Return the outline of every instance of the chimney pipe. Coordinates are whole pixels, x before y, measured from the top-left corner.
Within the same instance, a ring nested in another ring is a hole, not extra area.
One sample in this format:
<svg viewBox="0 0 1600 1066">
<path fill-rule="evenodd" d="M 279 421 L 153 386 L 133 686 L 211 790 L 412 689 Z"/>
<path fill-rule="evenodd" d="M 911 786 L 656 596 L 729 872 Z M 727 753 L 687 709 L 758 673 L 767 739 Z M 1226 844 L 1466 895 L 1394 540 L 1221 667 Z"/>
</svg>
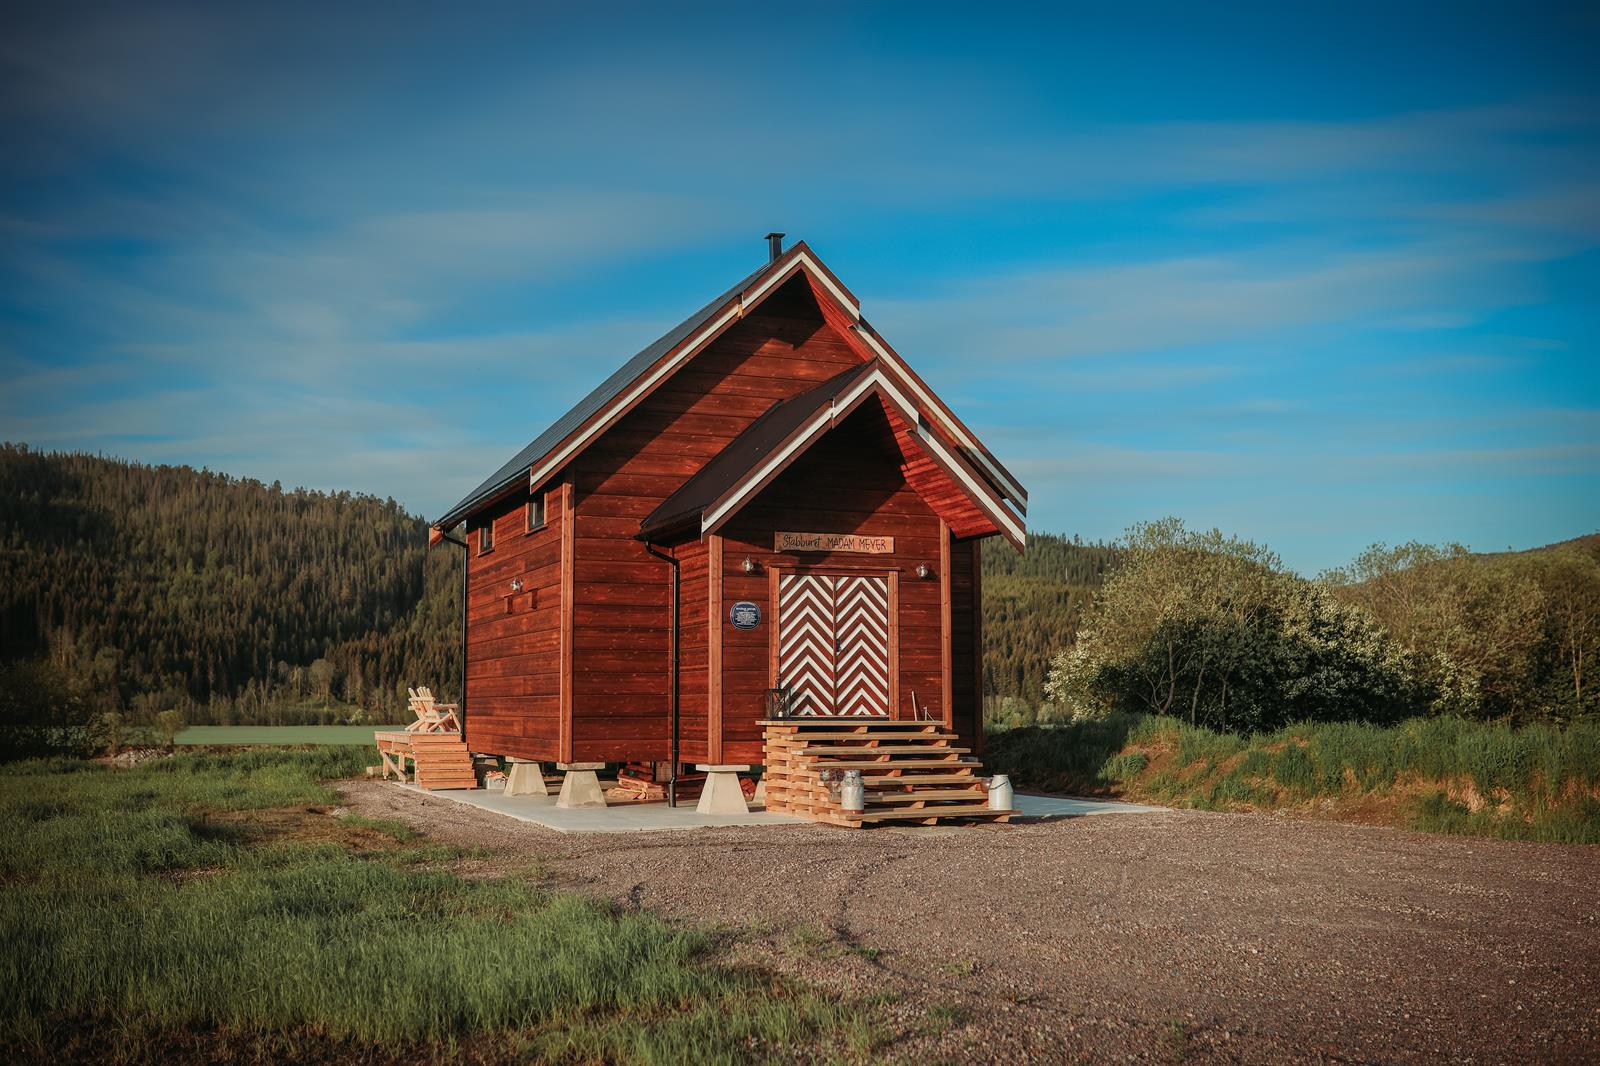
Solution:
<svg viewBox="0 0 1600 1066">
<path fill-rule="evenodd" d="M 774 262 L 782 255 L 782 239 L 786 234 L 779 232 L 771 232 L 765 236 L 769 246 L 769 262 Z"/>
</svg>

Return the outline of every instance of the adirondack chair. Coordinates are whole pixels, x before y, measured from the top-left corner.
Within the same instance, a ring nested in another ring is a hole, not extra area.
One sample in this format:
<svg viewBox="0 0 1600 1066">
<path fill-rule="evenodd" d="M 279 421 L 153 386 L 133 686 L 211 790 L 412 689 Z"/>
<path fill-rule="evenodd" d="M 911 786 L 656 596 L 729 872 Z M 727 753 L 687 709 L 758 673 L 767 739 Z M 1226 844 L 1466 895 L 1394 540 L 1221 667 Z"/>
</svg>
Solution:
<svg viewBox="0 0 1600 1066">
<path fill-rule="evenodd" d="M 408 689 L 409 704 L 417 719 L 400 731 L 377 731 L 374 738 L 381 757 L 383 778 L 395 775 L 402 783 L 407 782 L 407 761 L 412 763 L 412 778 L 415 784 L 425 789 L 470 789 L 478 787 L 472 758 L 462 737 L 457 704 L 440 703 L 427 686 Z"/>
<path fill-rule="evenodd" d="M 417 719 L 406 727 L 407 732 L 460 732 L 460 724 L 456 713 L 459 705 L 438 702 L 428 686 L 420 686 L 414 689 L 408 689 L 410 706 Z"/>
</svg>

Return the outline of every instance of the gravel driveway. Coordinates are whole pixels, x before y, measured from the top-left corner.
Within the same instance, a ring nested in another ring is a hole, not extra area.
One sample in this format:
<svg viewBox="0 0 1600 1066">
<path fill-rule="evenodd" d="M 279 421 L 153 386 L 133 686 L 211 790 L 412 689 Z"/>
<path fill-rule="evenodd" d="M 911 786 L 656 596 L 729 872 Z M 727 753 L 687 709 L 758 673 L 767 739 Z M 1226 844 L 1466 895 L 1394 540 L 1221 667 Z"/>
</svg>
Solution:
<svg viewBox="0 0 1600 1066">
<path fill-rule="evenodd" d="M 1600 848 L 1518 843 L 1246 815 L 1171 812 L 1000 826 L 857 831 L 791 826 L 629 834 L 566 835 L 383 783 L 345 785 L 346 803 L 364 815 L 405 820 L 440 840 L 490 849 L 476 869 L 489 874 L 536 864 L 552 885 L 609 898 L 726 932 L 730 953 L 846 992 L 887 991 L 896 1043 L 883 1054 L 926 1061 L 1033 1062 L 1112 1058 L 1151 1061 L 1600 1061 Z"/>
</svg>

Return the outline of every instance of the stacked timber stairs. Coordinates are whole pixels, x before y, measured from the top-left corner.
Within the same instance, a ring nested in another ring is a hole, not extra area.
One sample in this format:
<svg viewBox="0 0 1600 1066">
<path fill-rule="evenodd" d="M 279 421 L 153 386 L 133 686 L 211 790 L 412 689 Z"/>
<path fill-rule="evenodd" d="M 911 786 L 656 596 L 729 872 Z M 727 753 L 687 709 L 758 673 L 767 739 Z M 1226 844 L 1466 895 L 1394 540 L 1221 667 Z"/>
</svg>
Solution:
<svg viewBox="0 0 1600 1066">
<path fill-rule="evenodd" d="M 412 763 L 412 779 L 417 786 L 426 790 L 477 788 L 476 775 L 471 754 L 460 732 L 380 731 L 374 735 L 382 760 L 383 777 L 387 778 L 392 772 L 404 783 L 407 779 L 407 759 Z"/>
<path fill-rule="evenodd" d="M 857 827 L 889 823 L 933 824 L 959 820 L 1008 821 L 1014 811 L 989 809 L 986 782 L 979 777 L 980 764 L 966 748 L 951 746 L 957 738 L 942 722 L 898 721 L 885 718 L 790 718 L 764 721 L 766 768 L 764 778 L 767 810 L 799 816 L 834 825 Z M 860 770 L 865 788 L 865 805 L 862 811 L 845 810 L 839 803 L 839 782 L 847 770 Z"/>
</svg>

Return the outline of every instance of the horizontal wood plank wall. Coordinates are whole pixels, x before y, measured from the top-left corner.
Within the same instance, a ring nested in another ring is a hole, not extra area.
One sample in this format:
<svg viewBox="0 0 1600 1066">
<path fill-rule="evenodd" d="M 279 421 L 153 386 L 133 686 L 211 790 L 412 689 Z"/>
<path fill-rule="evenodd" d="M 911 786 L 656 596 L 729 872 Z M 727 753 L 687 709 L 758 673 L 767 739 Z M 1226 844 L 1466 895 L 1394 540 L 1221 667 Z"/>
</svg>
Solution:
<svg viewBox="0 0 1600 1066">
<path fill-rule="evenodd" d="M 895 572 L 897 577 L 897 699 L 893 717 L 912 718 L 911 693 L 925 709 L 942 718 L 943 663 L 941 651 L 940 518 L 905 480 L 901 455 L 881 407 L 869 403 L 827 435 L 762 492 L 724 529 L 724 603 L 752 600 L 762 608 L 762 625 L 749 632 L 722 625 L 723 759 L 732 762 L 762 762 L 763 736 L 758 721 L 765 715 L 765 693 L 772 683 L 771 628 L 776 622 L 772 574 L 778 568 Z M 840 552 L 775 553 L 773 534 L 780 530 L 894 536 L 895 552 L 881 555 Z M 759 564 L 756 574 L 744 574 L 741 563 L 747 556 Z M 933 580 L 915 576 L 919 562 L 933 570 Z"/>
<path fill-rule="evenodd" d="M 560 724 L 559 701 L 559 623 L 561 588 L 561 546 L 558 496 L 548 494 L 545 513 L 552 519 L 533 533 L 526 530 L 528 496 L 523 493 L 474 516 L 468 521 L 469 564 L 466 742 L 473 751 L 544 760 L 556 758 Z M 493 523 L 493 551 L 478 553 L 479 529 Z M 512 594 L 511 581 L 520 580 L 523 590 Z M 415 683 L 438 683 L 434 679 L 418 678 Z"/>
<path fill-rule="evenodd" d="M 860 363 L 862 357 L 823 320 L 805 279 L 798 277 L 731 328 L 590 446 L 573 463 L 576 493 L 576 536 L 572 714 L 574 760 L 665 760 L 669 753 L 669 567 L 648 555 L 636 537 L 640 521 L 775 402 L 792 397 Z M 683 671 L 682 734 L 686 753 L 704 753 L 707 735 L 705 667 L 698 646 Z M 692 600 L 700 634 L 707 632 L 709 582 L 688 583 L 687 566 L 683 621 L 688 624 Z M 692 637 L 684 634 L 683 653 L 689 657 Z"/>
</svg>

